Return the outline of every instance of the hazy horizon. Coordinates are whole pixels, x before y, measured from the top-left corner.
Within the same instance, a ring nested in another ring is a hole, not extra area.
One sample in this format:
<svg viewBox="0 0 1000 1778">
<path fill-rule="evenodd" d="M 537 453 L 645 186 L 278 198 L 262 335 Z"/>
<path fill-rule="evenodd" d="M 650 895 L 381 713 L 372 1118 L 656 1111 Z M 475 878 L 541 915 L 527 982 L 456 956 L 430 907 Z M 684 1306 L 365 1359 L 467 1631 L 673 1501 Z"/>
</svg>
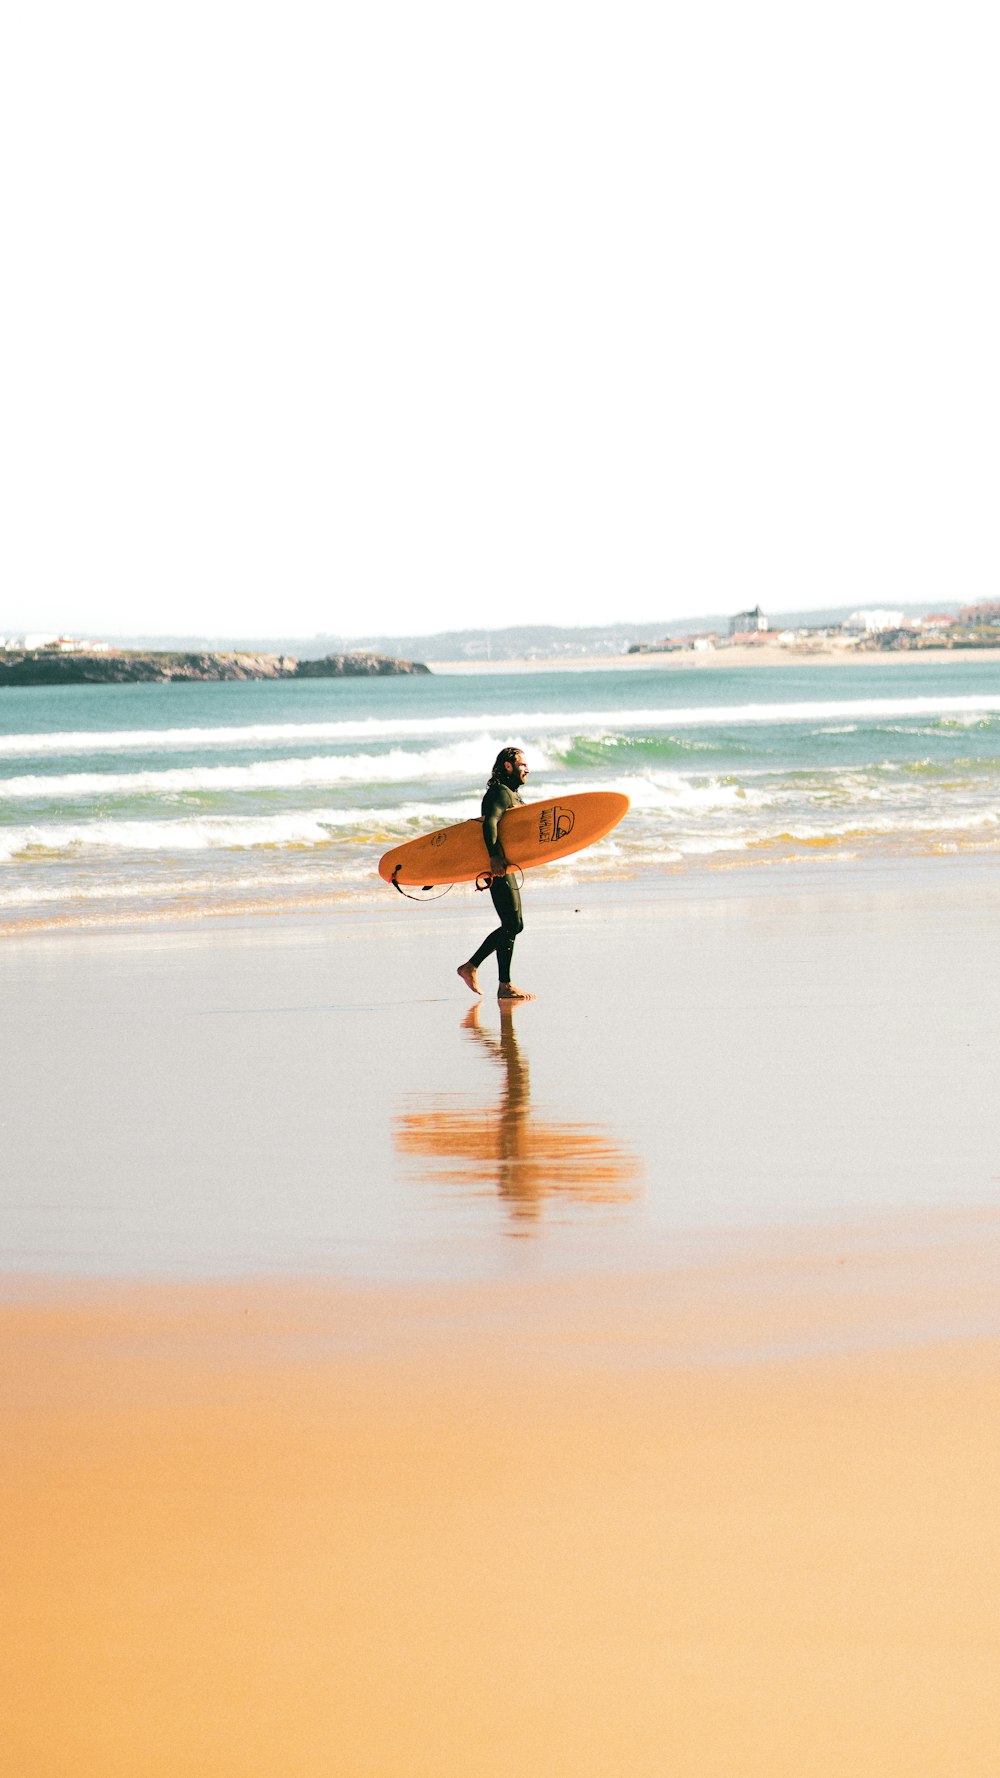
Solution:
<svg viewBox="0 0 1000 1778">
<path fill-rule="evenodd" d="M 361 633 L 355 636 L 321 630 L 308 636 L 277 630 L 257 633 L 215 632 L 109 632 L 99 638 L 92 629 L 84 632 L 84 639 L 101 640 L 116 646 L 155 650 L 236 650 L 289 654 L 309 658 L 328 653 L 365 649 L 437 663 L 476 653 L 484 645 L 487 659 L 516 659 L 534 652 L 554 655 L 626 650 L 631 643 L 648 644 L 668 635 L 692 635 L 709 628 L 725 636 L 732 613 L 715 613 L 706 617 L 688 616 L 659 623 L 630 623 L 622 619 L 603 625 L 566 626 L 539 623 L 486 628 L 481 626 L 432 632 Z M 846 606 L 766 613 L 772 629 L 840 624 L 855 607 Z M 911 617 L 924 616 L 935 606 L 911 601 L 904 608 Z M 0 639 L 6 633 L 0 623 Z"/>
</svg>

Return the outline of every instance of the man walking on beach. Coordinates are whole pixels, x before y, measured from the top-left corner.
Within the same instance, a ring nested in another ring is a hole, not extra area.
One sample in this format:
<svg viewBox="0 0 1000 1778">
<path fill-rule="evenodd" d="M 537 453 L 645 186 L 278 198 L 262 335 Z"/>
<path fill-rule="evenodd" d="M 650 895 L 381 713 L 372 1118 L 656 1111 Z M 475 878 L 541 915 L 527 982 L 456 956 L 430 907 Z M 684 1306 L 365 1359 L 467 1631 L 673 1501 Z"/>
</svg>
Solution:
<svg viewBox="0 0 1000 1778">
<path fill-rule="evenodd" d="M 522 752 L 509 746 L 497 755 L 482 803 L 483 832 L 490 863 L 489 891 L 501 925 L 488 936 L 470 959 L 458 967 L 458 974 L 474 994 L 480 994 L 477 979 L 477 966 L 493 952 L 497 953 L 499 981 L 498 996 L 499 1001 L 531 1000 L 532 995 L 515 987 L 509 979 L 514 942 L 523 929 L 519 888 L 508 873 L 508 865 L 498 833 L 499 822 L 507 810 L 522 802 L 519 792 L 529 771 Z"/>
</svg>

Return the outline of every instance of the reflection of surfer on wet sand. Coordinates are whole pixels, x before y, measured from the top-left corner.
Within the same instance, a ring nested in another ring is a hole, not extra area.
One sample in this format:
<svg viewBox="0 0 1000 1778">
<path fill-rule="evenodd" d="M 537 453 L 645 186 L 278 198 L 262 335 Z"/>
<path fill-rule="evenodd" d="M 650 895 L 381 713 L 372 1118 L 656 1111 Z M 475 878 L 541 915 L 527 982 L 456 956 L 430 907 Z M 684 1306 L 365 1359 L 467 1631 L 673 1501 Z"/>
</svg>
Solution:
<svg viewBox="0 0 1000 1778">
<path fill-rule="evenodd" d="M 500 1001 L 500 1034 L 482 1029 L 479 1023 L 480 1002 L 470 1007 L 462 1022 L 463 1028 L 476 1038 L 504 1067 L 504 1079 L 501 1097 L 496 1113 L 496 1156 L 498 1167 L 497 1185 L 500 1195 L 517 1206 L 516 1214 L 537 1215 L 537 1198 L 530 1172 L 525 1173 L 524 1163 L 527 1159 L 530 1111 L 530 1083 L 528 1065 L 519 1047 L 515 1030 L 513 1001 Z"/>
<path fill-rule="evenodd" d="M 500 1002 L 500 1033 L 480 1027 L 481 1002 L 476 1002 L 462 1019 L 462 1028 L 503 1069 L 500 1093 L 483 1104 L 456 1107 L 452 1095 L 396 1119 L 395 1140 L 398 1151 L 435 1163 L 420 1169 L 430 1182 L 462 1187 L 477 1194 L 486 1186 L 498 1192 L 518 1225 L 537 1221 L 545 1198 L 556 1195 L 587 1204 L 617 1204 L 636 1197 L 641 1169 L 636 1159 L 597 1128 L 558 1123 L 531 1108 L 528 1064 L 515 1031 L 516 1002 Z"/>
</svg>

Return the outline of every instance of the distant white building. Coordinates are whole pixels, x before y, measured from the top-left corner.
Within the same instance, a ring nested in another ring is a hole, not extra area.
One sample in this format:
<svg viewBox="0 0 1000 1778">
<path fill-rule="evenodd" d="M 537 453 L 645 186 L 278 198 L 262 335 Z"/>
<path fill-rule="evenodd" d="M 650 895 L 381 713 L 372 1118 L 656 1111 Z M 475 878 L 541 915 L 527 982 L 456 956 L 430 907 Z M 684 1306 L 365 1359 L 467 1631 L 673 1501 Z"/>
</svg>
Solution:
<svg viewBox="0 0 1000 1778">
<path fill-rule="evenodd" d="M 729 636 L 767 631 L 769 627 L 768 621 L 758 605 L 751 610 L 738 613 L 729 620 Z"/>
<path fill-rule="evenodd" d="M 41 649 L 52 649 L 58 652 L 71 653 L 97 653 L 110 652 L 110 645 L 104 640 L 87 640 L 51 633 L 27 633 L 22 635 L 0 638 L 0 649 L 29 652 Z"/>
<path fill-rule="evenodd" d="M 900 610 L 876 608 L 856 611 L 844 620 L 842 627 L 845 631 L 864 633 L 872 633 L 903 628 L 905 624 L 904 613 Z"/>
</svg>

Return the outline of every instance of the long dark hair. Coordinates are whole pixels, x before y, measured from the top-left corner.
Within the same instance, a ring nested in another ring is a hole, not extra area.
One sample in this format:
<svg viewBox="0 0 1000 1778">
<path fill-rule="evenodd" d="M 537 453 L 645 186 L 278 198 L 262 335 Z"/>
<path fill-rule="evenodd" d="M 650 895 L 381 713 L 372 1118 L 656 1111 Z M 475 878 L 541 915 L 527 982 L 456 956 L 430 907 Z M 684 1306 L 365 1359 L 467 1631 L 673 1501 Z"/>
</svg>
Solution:
<svg viewBox="0 0 1000 1778">
<path fill-rule="evenodd" d="M 508 764 L 513 765 L 521 749 L 515 746 L 508 746 L 500 751 L 494 762 L 488 784 L 491 786 L 501 784 L 511 784 L 511 774 L 504 769 Z"/>
</svg>

